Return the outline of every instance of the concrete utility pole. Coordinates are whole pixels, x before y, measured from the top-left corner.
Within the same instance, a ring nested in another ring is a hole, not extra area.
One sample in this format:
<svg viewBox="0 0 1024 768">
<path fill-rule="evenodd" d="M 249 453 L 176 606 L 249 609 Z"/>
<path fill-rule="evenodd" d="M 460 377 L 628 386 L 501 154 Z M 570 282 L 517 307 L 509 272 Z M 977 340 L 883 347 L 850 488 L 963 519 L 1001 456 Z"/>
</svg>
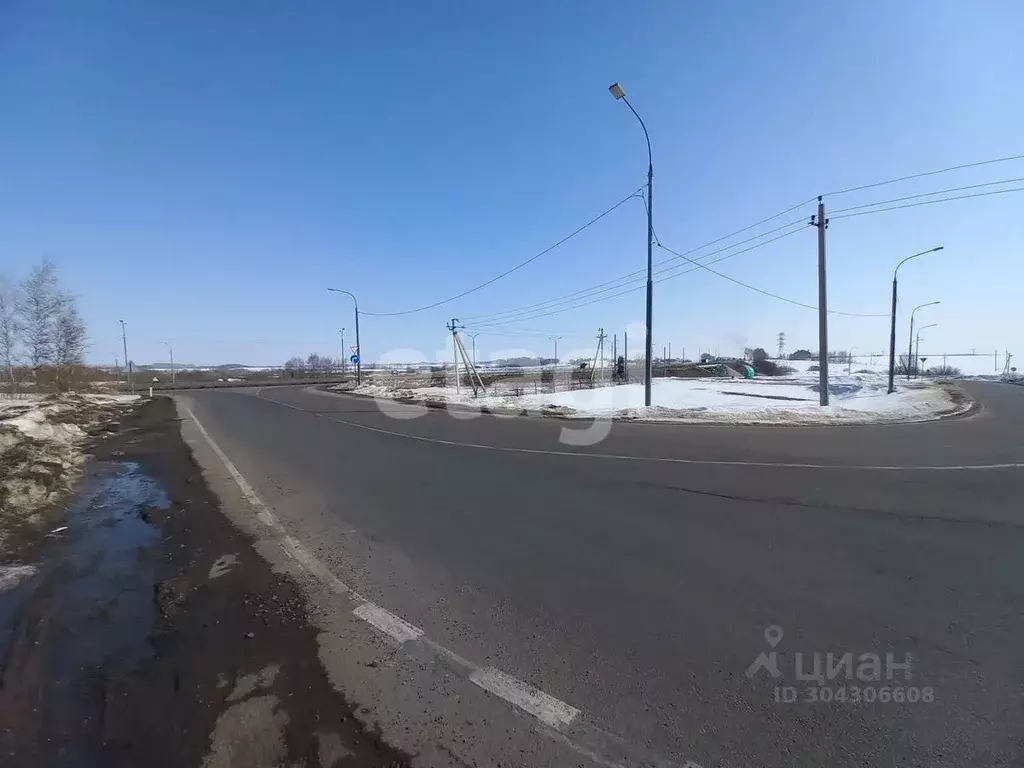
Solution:
<svg viewBox="0 0 1024 768">
<path fill-rule="evenodd" d="M 898 263 L 894 271 L 892 290 L 891 313 L 891 322 L 889 352 L 889 370 L 888 393 L 892 394 L 894 390 L 896 326 L 897 292 L 897 277 L 899 268 L 907 261 L 922 255 L 943 250 L 944 246 L 940 246 L 928 250 L 919 252 L 905 258 Z"/>
<path fill-rule="evenodd" d="M 354 302 L 355 319 L 356 349 L 355 355 L 356 359 L 357 377 L 357 385 L 361 383 L 361 349 L 360 338 L 359 311 L 357 299 L 352 293 L 346 290 L 332 288 L 328 288 L 328 292 L 342 293 L 348 295 Z"/>
<path fill-rule="evenodd" d="M 629 378 L 629 367 L 628 344 L 628 332 L 624 330 L 624 350 L 623 354 L 624 360 L 624 379 L 628 384 Z"/>
<path fill-rule="evenodd" d="M 171 369 L 172 381 L 172 385 L 176 380 L 176 372 L 175 368 L 173 352 L 173 348 L 170 342 L 164 341 L 163 344 L 166 345 L 169 351 L 169 356 Z"/>
<path fill-rule="evenodd" d="M 603 369 L 603 347 L 606 336 L 603 328 L 598 328 L 597 345 L 591 371 L 591 379 L 592 385 L 595 380 L 597 373 L 599 359 Z"/>
<path fill-rule="evenodd" d="M 653 281 L 652 258 L 654 237 L 653 230 L 653 159 L 649 134 L 643 121 L 626 98 L 624 90 L 619 83 L 613 83 L 608 89 L 616 99 L 624 102 L 637 119 L 643 130 L 647 144 L 649 159 L 646 206 L 647 212 L 647 271 L 646 294 L 646 332 L 645 355 L 645 406 L 651 406 L 652 367 L 653 299 Z"/>
<path fill-rule="evenodd" d="M 828 378 L 827 297 L 826 257 L 826 246 L 825 231 L 829 220 L 825 219 L 824 206 L 820 195 L 816 217 L 812 217 L 812 224 L 818 228 L 818 267 L 819 299 L 818 303 L 819 319 L 819 400 L 820 406 L 827 406 L 829 402 Z"/>
<path fill-rule="evenodd" d="M 460 391 L 459 370 L 458 343 L 457 339 L 458 325 L 458 318 L 452 318 L 450 323 L 445 326 L 451 331 L 453 339 L 453 357 L 455 372 L 456 391 L 458 395 Z"/>
<path fill-rule="evenodd" d="M 909 382 L 911 376 L 911 368 L 913 359 L 914 323 L 914 316 L 917 310 L 926 307 L 941 304 L 940 300 L 919 305 L 912 310 L 910 322 L 910 332 L 908 340 L 907 373 L 906 377 Z"/>
<path fill-rule="evenodd" d="M 126 324 L 124 320 L 120 320 L 122 331 L 124 358 L 126 362 L 126 372 L 127 382 L 130 387 L 131 394 L 134 394 L 134 381 L 132 373 L 132 367 L 129 361 L 127 350 L 126 335 Z"/>
</svg>

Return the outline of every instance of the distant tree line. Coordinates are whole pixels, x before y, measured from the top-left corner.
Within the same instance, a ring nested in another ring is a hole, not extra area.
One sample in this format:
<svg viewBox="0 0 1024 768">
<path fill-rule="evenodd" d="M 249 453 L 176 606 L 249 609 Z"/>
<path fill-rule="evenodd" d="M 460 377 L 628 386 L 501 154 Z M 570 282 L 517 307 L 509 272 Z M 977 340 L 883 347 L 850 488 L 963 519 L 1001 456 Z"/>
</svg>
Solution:
<svg viewBox="0 0 1024 768">
<path fill-rule="evenodd" d="M 286 374 L 293 378 L 300 377 L 324 375 L 330 373 L 339 372 L 347 368 L 342 358 L 334 358 L 313 352 L 303 358 L 296 356 L 290 358 L 285 362 L 284 367 Z"/>
<path fill-rule="evenodd" d="M 84 322 L 78 310 L 75 297 L 60 285 L 55 264 L 46 259 L 33 268 L 23 280 L 17 281 L 0 274 L 0 361 L 5 379 L 12 392 L 29 382 L 34 387 L 46 387 L 62 392 L 73 388 L 83 368 L 87 336 Z"/>
</svg>

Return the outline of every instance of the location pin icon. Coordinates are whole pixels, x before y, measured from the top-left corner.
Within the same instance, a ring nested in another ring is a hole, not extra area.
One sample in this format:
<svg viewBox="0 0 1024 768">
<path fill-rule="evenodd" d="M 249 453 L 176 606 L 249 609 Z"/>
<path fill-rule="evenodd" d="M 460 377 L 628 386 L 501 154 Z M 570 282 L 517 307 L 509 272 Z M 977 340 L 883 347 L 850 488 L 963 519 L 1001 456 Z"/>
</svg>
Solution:
<svg viewBox="0 0 1024 768">
<path fill-rule="evenodd" d="M 764 634 L 765 638 L 772 648 L 776 647 L 783 637 L 783 631 L 781 627 L 777 625 L 771 625 L 766 628 Z"/>
</svg>

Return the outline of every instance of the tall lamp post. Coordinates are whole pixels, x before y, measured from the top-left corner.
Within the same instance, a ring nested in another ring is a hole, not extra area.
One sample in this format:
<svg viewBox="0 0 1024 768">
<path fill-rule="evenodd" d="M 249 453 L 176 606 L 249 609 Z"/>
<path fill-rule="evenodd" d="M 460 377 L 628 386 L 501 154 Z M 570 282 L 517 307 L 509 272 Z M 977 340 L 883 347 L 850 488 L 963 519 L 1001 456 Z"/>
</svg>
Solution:
<svg viewBox="0 0 1024 768">
<path fill-rule="evenodd" d="M 624 90 L 619 83 L 613 83 L 609 88 L 610 93 L 618 100 L 623 101 L 638 120 L 643 130 L 647 144 L 649 159 L 649 164 L 647 182 L 647 272 L 646 295 L 646 332 L 645 355 L 645 406 L 651 406 L 652 363 L 653 284 L 652 269 L 653 237 L 653 162 L 649 134 L 643 121 L 626 98 Z"/>
<path fill-rule="evenodd" d="M 890 335 L 890 343 L 888 393 L 892 394 L 894 390 L 896 317 L 897 299 L 897 276 L 899 268 L 906 262 L 912 259 L 925 254 L 943 250 L 945 246 L 939 246 L 931 249 L 919 252 L 905 258 L 898 263 L 894 271 L 892 287 L 891 324 Z"/>
<path fill-rule="evenodd" d="M 910 328 L 910 335 L 908 341 L 907 377 L 908 382 L 911 377 L 911 362 L 913 354 L 914 328 L 914 314 L 917 310 L 925 307 L 937 305 L 941 303 L 940 301 L 935 301 L 916 306 L 911 313 Z"/>
<path fill-rule="evenodd" d="M 553 336 L 548 338 L 553 341 L 554 345 L 554 364 L 557 369 L 557 367 L 559 362 L 558 357 L 558 342 L 563 336 Z"/>
<path fill-rule="evenodd" d="M 347 366 L 347 357 L 348 353 L 345 344 L 344 334 L 346 329 L 343 326 L 339 331 L 341 339 L 341 347 L 342 351 L 341 362 L 342 374 L 345 374 Z"/>
<path fill-rule="evenodd" d="M 476 366 L 476 352 L 475 339 L 481 332 L 466 334 L 470 336 L 472 343 L 472 357 L 473 365 Z"/>
<path fill-rule="evenodd" d="M 917 331 L 915 343 L 915 351 L 914 355 L 915 363 L 915 371 L 919 364 L 919 345 L 921 332 L 927 328 L 936 327 L 938 323 L 933 323 L 922 327 Z M 918 371 L 917 376 L 921 375 Z"/>
<path fill-rule="evenodd" d="M 170 364 L 171 368 L 172 380 L 172 385 L 176 380 L 176 373 L 173 354 L 173 348 L 170 342 L 166 341 L 160 342 L 168 347 L 169 353 Z"/>
<path fill-rule="evenodd" d="M 361 384 L 361 352 L 359 322 L 359 312 L 357 299 L 352 293 L 346 290 L 333 288 L 328 288 L 328 292 L 342 293 L 348 295 L 354 302 L 355 319 L 356 347 L 355 358 L 356 356 L 357 384 Z"/>
</svg>

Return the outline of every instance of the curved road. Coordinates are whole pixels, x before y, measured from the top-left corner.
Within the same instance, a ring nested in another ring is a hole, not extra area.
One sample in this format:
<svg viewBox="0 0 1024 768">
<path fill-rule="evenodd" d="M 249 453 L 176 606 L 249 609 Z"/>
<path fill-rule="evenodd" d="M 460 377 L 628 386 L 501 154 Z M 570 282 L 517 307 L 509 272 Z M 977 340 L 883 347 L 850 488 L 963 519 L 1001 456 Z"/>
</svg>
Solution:
<svg viewBox="0 0 1024 768">
<path fill-rule="evenodd" d="M 389 742 L 417 753 L 422 764 L 793 766 L 992 766 L 1024 764 L 1024 388 L 995 384 L 964 384 L 983 407 L 973 416 L 940 422 L 872 427 L 726 427 L 616 423 L 605 439 L 593 446 L 573 445 L 585 423 L 428 412 L 391 404 L 389 416 L 369 400 L 290 388 L 190 393 L 179 397 L 283 527 L 342 582 L 426 634 L 377 666 L 355 670 L 325 642 L 324 662 L 336 683 L 355 697 Z M 519 707 L 504 675 L 537 688 Z M 343 628 L 333 632 L 354 652 L 362 637 Z"/>
</svg>

